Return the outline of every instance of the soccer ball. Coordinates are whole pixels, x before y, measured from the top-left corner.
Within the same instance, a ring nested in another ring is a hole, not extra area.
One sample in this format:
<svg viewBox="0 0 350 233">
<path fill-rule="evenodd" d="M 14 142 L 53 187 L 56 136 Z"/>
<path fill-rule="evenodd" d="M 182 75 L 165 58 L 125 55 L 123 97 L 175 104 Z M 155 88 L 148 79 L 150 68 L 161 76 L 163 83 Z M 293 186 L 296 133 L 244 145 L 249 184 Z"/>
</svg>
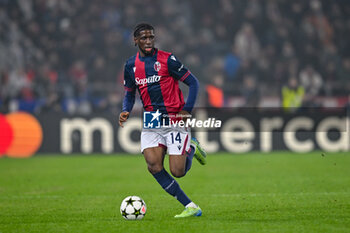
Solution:
<svg viewBox="0 0 350 233">
<path fill-rule="evenodd" d="M 142 198 L 141 198 L 137 196 L 127 196 L 122 202 L 120 208 L 120 212 L 123 217 L 128 220 L 139 220 L 143 218 L 145 216 L 146 212 L 146 205 Z"/>
</svg>

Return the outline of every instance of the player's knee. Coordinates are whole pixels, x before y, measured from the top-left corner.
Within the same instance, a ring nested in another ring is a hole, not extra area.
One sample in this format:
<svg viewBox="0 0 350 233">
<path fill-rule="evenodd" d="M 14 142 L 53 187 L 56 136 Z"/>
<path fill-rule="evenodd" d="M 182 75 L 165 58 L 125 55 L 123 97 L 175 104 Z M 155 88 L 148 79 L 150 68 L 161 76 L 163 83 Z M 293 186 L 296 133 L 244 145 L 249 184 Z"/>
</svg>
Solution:
<svg viewBox="0 0 350 233">
<path fill-rule="evenodd" d="M 162 165 L 154 164 L 148 164 L 148 170 L 151 174 L 155 174 L 161 171 L 162 169 L 163 171 L 163 167 Z"/>
<path fill-rule="evenodd" d="M 170 169 L 171 171 L 171 173 L 174 177 L 179 178 L 183 177 L 185 175 L 185 171 L 182 169 Z"/>
</svg>

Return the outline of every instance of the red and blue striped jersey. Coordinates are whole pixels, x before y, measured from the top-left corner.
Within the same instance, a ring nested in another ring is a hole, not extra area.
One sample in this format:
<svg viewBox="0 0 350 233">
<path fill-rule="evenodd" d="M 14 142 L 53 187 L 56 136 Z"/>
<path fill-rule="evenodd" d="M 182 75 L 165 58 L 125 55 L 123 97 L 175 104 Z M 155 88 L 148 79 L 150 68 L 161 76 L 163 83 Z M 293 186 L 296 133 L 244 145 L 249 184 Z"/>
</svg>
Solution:
<svg viewBox="0 0 350 233">
<path fill-rule="evenodd" d="M 183 107 L 185 103 L 181 89 L 180 90 L 178 81 L 184 81 L 191 73 L 173 54 L 156 49 L 155 48 L 153 54 L 149 56 L 141 57 L 139 53 L 127 60 L 124 71 L 124 86 L 127 92 L 133 92 L 138 89 L 145 111 L 154 111 L 158 110 L 163 113 L 178 113 Z"/>
</svg>

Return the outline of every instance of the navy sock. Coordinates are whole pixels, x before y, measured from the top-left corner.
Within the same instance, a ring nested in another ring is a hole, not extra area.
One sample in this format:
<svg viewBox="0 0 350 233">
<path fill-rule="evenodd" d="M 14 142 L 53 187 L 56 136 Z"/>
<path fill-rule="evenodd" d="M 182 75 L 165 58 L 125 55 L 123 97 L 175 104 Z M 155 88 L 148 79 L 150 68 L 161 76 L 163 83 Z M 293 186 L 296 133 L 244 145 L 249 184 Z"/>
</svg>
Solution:
<svg viewBox="0 0 350 233">
<path fill-rule="evenodd" d="M 183 191 L 180 187 L 179 185 L 173 177 L 169 175 L 169 173 L 164 169 L 159 172 L 155 174 L 153 174 L 154 177 L 166 192 L 175 197 L 179 202 L 185 206 L 191 202 L 191 201 Z"/>
<path fill-rule="evenodd" d="M 192 160 L 194 155 L 195 149 L 191 144 L 190 148 L 191 148 L 189 153 L 188 153 L 186 158 L 185 173 L 187 173 L 189 171 L 192 165 Z"/>
</svg>

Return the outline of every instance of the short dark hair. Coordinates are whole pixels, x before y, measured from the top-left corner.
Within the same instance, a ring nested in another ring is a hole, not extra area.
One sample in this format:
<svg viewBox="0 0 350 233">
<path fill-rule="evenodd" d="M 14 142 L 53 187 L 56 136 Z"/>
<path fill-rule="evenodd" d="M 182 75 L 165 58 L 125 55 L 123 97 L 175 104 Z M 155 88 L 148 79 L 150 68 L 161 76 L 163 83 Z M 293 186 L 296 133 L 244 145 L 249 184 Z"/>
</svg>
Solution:
<svg viewBox="0 0 350 233">
<path fill-rule="evenodd" d="M 135 37 L 139 36 L 141 31 L 146 30 L 153 30 L 154 32 L 154 27 L 151 25 L 147 23 L 141 23 L 137 24 L 134 28 L 134 34 L 133 32 L 134 37 Z"/>
</svg>

